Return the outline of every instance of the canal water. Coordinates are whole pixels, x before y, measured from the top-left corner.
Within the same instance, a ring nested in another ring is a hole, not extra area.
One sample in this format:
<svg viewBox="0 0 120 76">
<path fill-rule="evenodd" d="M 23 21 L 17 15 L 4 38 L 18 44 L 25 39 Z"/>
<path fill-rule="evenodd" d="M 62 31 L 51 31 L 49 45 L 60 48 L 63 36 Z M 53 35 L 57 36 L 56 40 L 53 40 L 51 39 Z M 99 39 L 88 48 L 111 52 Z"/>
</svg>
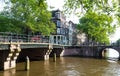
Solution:
<svg viewBox="0 0 120 76">
<path fill-rule="evenodd" d="M 113 61 L 102 59 L 87 58 L 73 57 L 61 57 L 56 59 L 58 60 L 55 62 L 54 63 L 52 58 L 51 57 L 49 61 L 31 61 L 30 64 L 30 70 L 28 71 L 23 70 L 25 69 L 25 64 L 24 62 L 18 63 L 17 64 L 17 65 L 16 69 L 13 69 L 5 71 L 0 71 L 0 76 L 120 76 L 120 61 Z"/>
</svg>

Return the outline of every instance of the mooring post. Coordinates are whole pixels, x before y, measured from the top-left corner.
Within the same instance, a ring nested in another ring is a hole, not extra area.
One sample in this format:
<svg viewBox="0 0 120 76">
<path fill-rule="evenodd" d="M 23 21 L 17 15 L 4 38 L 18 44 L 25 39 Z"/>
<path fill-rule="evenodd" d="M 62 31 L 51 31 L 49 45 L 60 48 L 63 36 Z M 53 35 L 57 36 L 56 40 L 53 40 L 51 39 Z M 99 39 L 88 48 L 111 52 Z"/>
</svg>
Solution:
<svg viewBox="0 0 120 76">
<path fill-rule="evenodd" d="M 26 58 L 25 65 L 25 69 L 27 72 L 30 68 L 30 61 L 28 56 Z"/>
<path fill-rule="evenodd" d="M 55 63 L 56 61 L 56 53 L 54 53 L 53 60 Z"/>
</svg>

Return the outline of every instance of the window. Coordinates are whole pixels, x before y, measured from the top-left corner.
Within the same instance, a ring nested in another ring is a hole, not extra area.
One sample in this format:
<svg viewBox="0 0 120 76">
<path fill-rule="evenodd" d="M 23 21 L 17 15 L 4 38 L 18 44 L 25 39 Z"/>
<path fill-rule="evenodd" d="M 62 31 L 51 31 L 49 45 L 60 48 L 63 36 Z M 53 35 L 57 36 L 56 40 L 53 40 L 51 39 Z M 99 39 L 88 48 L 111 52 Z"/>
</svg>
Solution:
<svg viewBox="0 0 120 76">
<path fill-rule="evenodd" d="M 61 22 L 59 21 L 57 21 L 57 26 L 60 27 L 61 26 Z"/>
<path fill-rule="evenodd" d="M 65 35 L 65 28 L 61 28 L 61 34 L 64 35 Z"/>
<path fill-rule="evenodd" d="M 60 34 L 60 28 L 57 28 L 57 34 Z"/>
<path fill-rule="evenodd" d="M 60 19 L 60 12 L 56 12 L 55 15 L 56 18 L 59 19 Z"/>
</svg>

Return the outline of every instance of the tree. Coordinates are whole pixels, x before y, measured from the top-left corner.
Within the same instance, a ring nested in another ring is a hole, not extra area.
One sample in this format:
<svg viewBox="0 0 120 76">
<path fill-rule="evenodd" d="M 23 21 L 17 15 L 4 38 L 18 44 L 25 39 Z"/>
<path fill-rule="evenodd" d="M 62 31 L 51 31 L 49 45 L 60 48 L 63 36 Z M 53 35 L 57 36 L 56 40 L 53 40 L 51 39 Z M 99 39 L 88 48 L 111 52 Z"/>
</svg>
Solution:
<svg viewBox="0 0 120 76">
<path fill-rule="evenodd" d="M 77 27 L 79 30 L 87 34 L 89 39 L 92 39 L 94 41 L 103 43 L 106 42 L 104 43 L 109 43 L 109 37 L 108 39 L 109 34 L 113 33 L 113 32 L 115 28 L 113 25 L 112 27 L 110 23 L 114 20 L 111 19 L 113 18 L 105 14 L 98 14 L 94 12 L 87 12 L 80 20 L 80 21 Z"/>
<path fill-rule="evenodd" d="M 13 19 L 8 18 L 4 16 L 0 15 L 0 25 L 1 29 L 0 27 L 0 32 L 9 32 L 22 33 L 25 31 L 23 30 L 24 28 L 23 24 L 19 21 L 17 21 Z"/>
<path fill-rule="evenodd" d="M 7 5 L 6 9 L 5 7 L 4 15 L 5 15 L 9 18 L 13 19 L 20 22 L 20 23 L 24 24 L 25 27 L 27 27 L 27 29 L 34 33 L 35 32 L 40 32 L 44 35 L 50 35 L 50 33 L 54 32 L 55 26 L 55 24 L 51 22 L 51 14 L 47 9 L 47 3 L 46 5 L 45 0 L 7 0 L 9 1 L 5 2 Z"/>
<path fill-rule="evenodd" d="M 90 10 L 94 11 L 95 13 L 95 11 L 101 13 L 105 13 L 110 15 L 114 13 L 113 12 L 116 14 L 118 14 L 120 10 L 119 9 L 119 4 L 118 0 L 66 0 L 66 2 L 64 6 L 65 11 L 70 12 L 68 13 L 74 12 L 80 14 L 80 15 L 85 13 L 89 11 Z"/>
<path fill-rule="evenodd" d="M 108 43 L 109 43 L 109 35 L 113 33 L 114 33 L 115 29 L 120 24 L 119 21 L 120 17 L 119 12 L 120 14 L 119 6 L 119 2 L 116 1 L 118 0 L 110 0 L 112 1 L 108 0 L 67 0 L 65 4 L 65 11 L 69 13 L 70 13 L 74 12 L 80 19 L 78 26 L 78 30 L 79 30 L 86 33 L 88 35 L 89 39 L 95 40 L 95 41 L 103 43 L 103 42 Z M 112 23 L 115 21 L 116 21 L 116 23 Z"/>
</svg>

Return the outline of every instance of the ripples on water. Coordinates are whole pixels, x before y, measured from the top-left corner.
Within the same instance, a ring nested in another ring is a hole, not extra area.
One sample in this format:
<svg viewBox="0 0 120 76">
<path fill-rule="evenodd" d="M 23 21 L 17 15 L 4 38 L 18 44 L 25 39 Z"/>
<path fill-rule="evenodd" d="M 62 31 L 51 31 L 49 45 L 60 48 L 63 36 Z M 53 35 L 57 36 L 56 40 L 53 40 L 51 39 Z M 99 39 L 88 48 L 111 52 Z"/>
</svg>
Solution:
<svg viewBox="0 0 120 76">
<path fill-rule="evenodd" d="M 31 66 L 30 64 L 30 70 L 28 71 L 24 71 L 24 64 L 25 64 L 24 62 L 20 63 L 17 63 L 17 65 L 16 69 L 13 69 L 5 71 L 0 71 L 0 76 L 120 76 L 120 61 L 114 62 L 116 61 L 109 61 L 101 59 L 84 58 L 74 57 L 61 57 L 56 59 L 58 60 L 55 62 L 53 62 L 52 58 L 48 61 L 34 61 L 30 62 Z"/>
</svg>

